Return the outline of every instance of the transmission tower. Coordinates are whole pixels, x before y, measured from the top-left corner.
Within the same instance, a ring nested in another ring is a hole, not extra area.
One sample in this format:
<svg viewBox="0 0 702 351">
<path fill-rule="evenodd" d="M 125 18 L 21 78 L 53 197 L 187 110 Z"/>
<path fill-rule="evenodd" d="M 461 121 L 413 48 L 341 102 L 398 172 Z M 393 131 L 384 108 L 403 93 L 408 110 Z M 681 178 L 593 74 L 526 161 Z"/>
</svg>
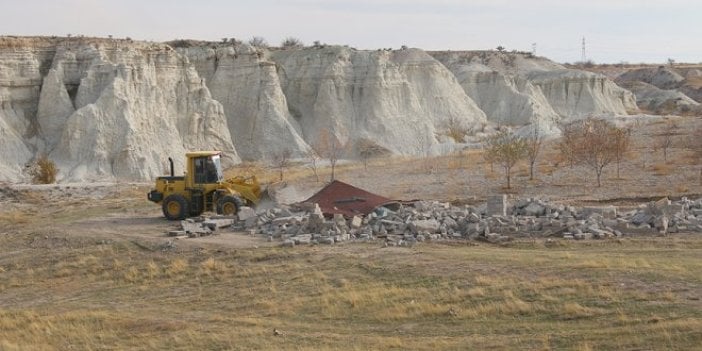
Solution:
<svg viewBox="0 0 702 351">
<path fill-rule="evenodd" d="M 584 36 L 582 39 L 582 53 L 581 62 L 585 63 L 586 61 L 586 41 Z"/>
</svg>

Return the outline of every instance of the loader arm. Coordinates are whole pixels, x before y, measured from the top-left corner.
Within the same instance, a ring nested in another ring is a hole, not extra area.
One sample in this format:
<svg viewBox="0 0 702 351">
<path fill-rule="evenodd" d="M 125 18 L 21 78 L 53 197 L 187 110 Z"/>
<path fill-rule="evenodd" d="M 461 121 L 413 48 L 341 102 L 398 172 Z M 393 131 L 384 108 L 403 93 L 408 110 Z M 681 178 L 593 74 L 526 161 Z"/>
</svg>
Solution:
<svg viewBox="0 0 702 351">
<path fill-rule="evenodd" d="M 257 205 L 261 200 L 263 191 L 260 184 L 255 176 L 246 177 L 239 176 L 227 179 L 225 179 L 222 184 L 227 187 L 230 191 L 238 193 L 244 198 L 255 205 Z"/>
</svg>

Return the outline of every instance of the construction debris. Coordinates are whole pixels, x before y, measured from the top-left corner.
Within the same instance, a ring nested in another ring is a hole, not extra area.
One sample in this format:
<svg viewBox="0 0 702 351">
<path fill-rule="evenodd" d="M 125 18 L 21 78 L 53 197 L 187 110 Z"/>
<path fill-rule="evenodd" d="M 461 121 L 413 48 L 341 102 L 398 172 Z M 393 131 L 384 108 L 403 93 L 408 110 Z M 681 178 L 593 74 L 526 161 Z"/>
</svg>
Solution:
<svg viewBox="0 0 702 351">
<path fill-rule="evenodd" d="M 336 213 L 330 216 L 316 203 L 306 202 L 289 206 L 282 205 L 257 213 L 249 207 L 240 207 L 237 218 L 220 216 L 194 218 L 181 221 L 182 230 L 169 231 L 170 236 L 199 237 L 221 232 L 223 228 L 231 227 L 231 231 L 263 236 L 270 241 L 278 241 L 283 246 L 292 247 L 300 245 L 333 244 L 351 241 L 365 241 L 378 240 L 389 246 L 412 246 L 418 242 L 444 240 L 477 240 L 495 243 L 507 242 L 519 238 L 561 238 L 567 240 L 585 240 L 651 234 L 664 235 L 681 232 L 702 233 L 702 199 L 693 201 L 686 198 L 673 202 L 666 198 L 635 207 L 595 206 L 576 207 L 533 198 L 515 199 L 510 205 L 505 195 L 489 197 L 485 204 L 478 206 L 453 206 L 448 203 L 433 201 L 417 201 L 396 206 L 391 209 L 381 206 L 366 214 Z"/>
<path fill-rule="evenodd" d="M 601 206 L 575 207 L 532 198 L 515 200 L 511 206 L 507 206 L 507 197 L 491 197 L 486 204 L 479 206 L 453 206 L 448 203 L 433 201 L 418 201 L 400 206 L 392 210 L 381 206 L 366 215 L 345 216 L 338 213 L 328 218 L 317 203 L 305 203 L 289 206 L 280 206 L 236 222 L 232 227 L 234 231 L 245 231 L 253 235 L 263 235 L 270 241 L 280 241 L 282 246 L 294 247 L 298 245 L 333 244 L 352 240 L 359 241 L 382 240 L 387 246 L 411 246 L 418 242 L 457 239 L 479 240 L 494 243 L 506 242 L 518 238 L 562 238 L 568 240 L 598 239 L 656 233 L 661 235 L 680 232 L 702 232 L 702 200 L 692 201 L 685 198 L 675 202 L 666 199 L 642 205 L 628 210 L 611 206 Z"/>
<path fill-rule="evenodd" d="M 223 216 L 206 217 L 202 216 L 200 217 L 184 219 L 180 222 L 182 230 L 169 231 L 168 236 L 179 236 L 186 235 L 189 237 L 195 237 L 208 236 L 221 229 L 231 226 L 238 221 L 235 217 Z"/>
</svg>

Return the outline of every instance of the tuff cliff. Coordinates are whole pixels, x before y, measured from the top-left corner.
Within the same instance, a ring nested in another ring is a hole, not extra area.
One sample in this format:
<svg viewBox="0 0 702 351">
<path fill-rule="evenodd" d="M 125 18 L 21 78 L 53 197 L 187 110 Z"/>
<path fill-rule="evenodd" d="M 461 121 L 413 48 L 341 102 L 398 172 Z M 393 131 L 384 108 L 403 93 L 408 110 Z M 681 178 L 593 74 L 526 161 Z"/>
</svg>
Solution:
<svg viewBox="0 0 702 351">
<path fill-rule="evenodd" d="M 222 105 L 213 99 L 194 69 L 183 57 L 165 45 L 141 43 L 67 40 L 57 43 L 51 40 L 37 40 L 28 42 L 18 39 L 0 48 L 0 69 L 2 76 L 2 129 L 4 143 L 10 144 L 10 150 L 18 150 L 17 156 L 3 159 L 3 179 L 18 180 L 22 165 L 38 154 L 48 154 L 61 170 L 60 177 L 65 180 L 144 180 L 163 173 L 163 161 L 167 155 L 182 155 L 187 149 L 214 148 L 231 151 L 227 154 L 229 163 L 239 161 L 231 140 Z M 173 157 L 180 164 L 182 157 Z"/>
<path fill-rule="evenodd" d="M 570 69 L 546 59 L 526 53 L 511 53 L 492 51 L 443 51 L 430 54 L 448 67 L 458 78 L 465 91 L 479 106 L 486 114 L 489 120 L 495 123 L 520 126 L 529 123 L 538 124 L 545 132 L 554 131 L 559 121 L 593 115 L 608 114 L 617 114 L 622 115 L 637 110 L 635 95 L 624 89 L 619 87 L 606 77 L 600 74 Z"/>
<path fill-rule="evenodd" d="M 24 38 L 4 37 L 0 39 L 0 137 L 0 180 L 21 181 L 23 165 L 41 154 L 48 154 L 61 170 L 59 180 L 147 180 L 164 172 L 164 160 L 171 155 L 180 167 L 185 150 L 216 149 L 225 151 L 229 165 L 244 160 L 267 160 L 286 150 L 299 158 L 329 138 L 346 145 L 346 156 L 351 157 L 370 145 L 374 151 L 398 154 L 424 154 L 454 143 L 447 130 L 457 123 L 466 130 L 492 123 L 518 125 L 538 122 L 543 129 L 552 130 L 559 119 L 596 113 L 625 114 L 634 99 L 602 76 L 567 70 L 547 60 L 522 57 L 501 59 L 464 54 L 428 53 L 418 49 L 361 51 L 339 45 L 285 50 L 200 42 L 194 45 L 181 45 L 92 38 Z"/>
</svg>

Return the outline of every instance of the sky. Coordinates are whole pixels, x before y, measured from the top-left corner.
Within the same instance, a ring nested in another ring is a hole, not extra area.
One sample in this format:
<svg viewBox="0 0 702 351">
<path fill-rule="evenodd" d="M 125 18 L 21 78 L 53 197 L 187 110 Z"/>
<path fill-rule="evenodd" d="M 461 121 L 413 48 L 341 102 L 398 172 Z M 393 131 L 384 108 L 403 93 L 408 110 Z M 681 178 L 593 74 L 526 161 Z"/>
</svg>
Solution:
<svg viewBox="0 0 702 351">
<path fill-rule="evenodd" d="M 509 50 L 531 51 L 561 63 L 581 61 L 584 37 L 586 59 L 599 63 L 666 63 L 670 58 L 678 62 L 702 62 L 702 0 L 694 0 L 393 0 L 197 0 L 0 0 L 0 35 L 70 35 L 129 37 L 140 40 L 165 41 L 176 39 L 220 40 L 226 37 L 247 40 L 254 36 L 264 37 L 271 45 L 278 45 L 285 37 L 295 37 L 307 44 L 317 41 L 329 44 L 347 45 L 360 49 L 399 48 L 404 45 L 429 50 L 485 50 L 502 46 Z"/>
</svg>

